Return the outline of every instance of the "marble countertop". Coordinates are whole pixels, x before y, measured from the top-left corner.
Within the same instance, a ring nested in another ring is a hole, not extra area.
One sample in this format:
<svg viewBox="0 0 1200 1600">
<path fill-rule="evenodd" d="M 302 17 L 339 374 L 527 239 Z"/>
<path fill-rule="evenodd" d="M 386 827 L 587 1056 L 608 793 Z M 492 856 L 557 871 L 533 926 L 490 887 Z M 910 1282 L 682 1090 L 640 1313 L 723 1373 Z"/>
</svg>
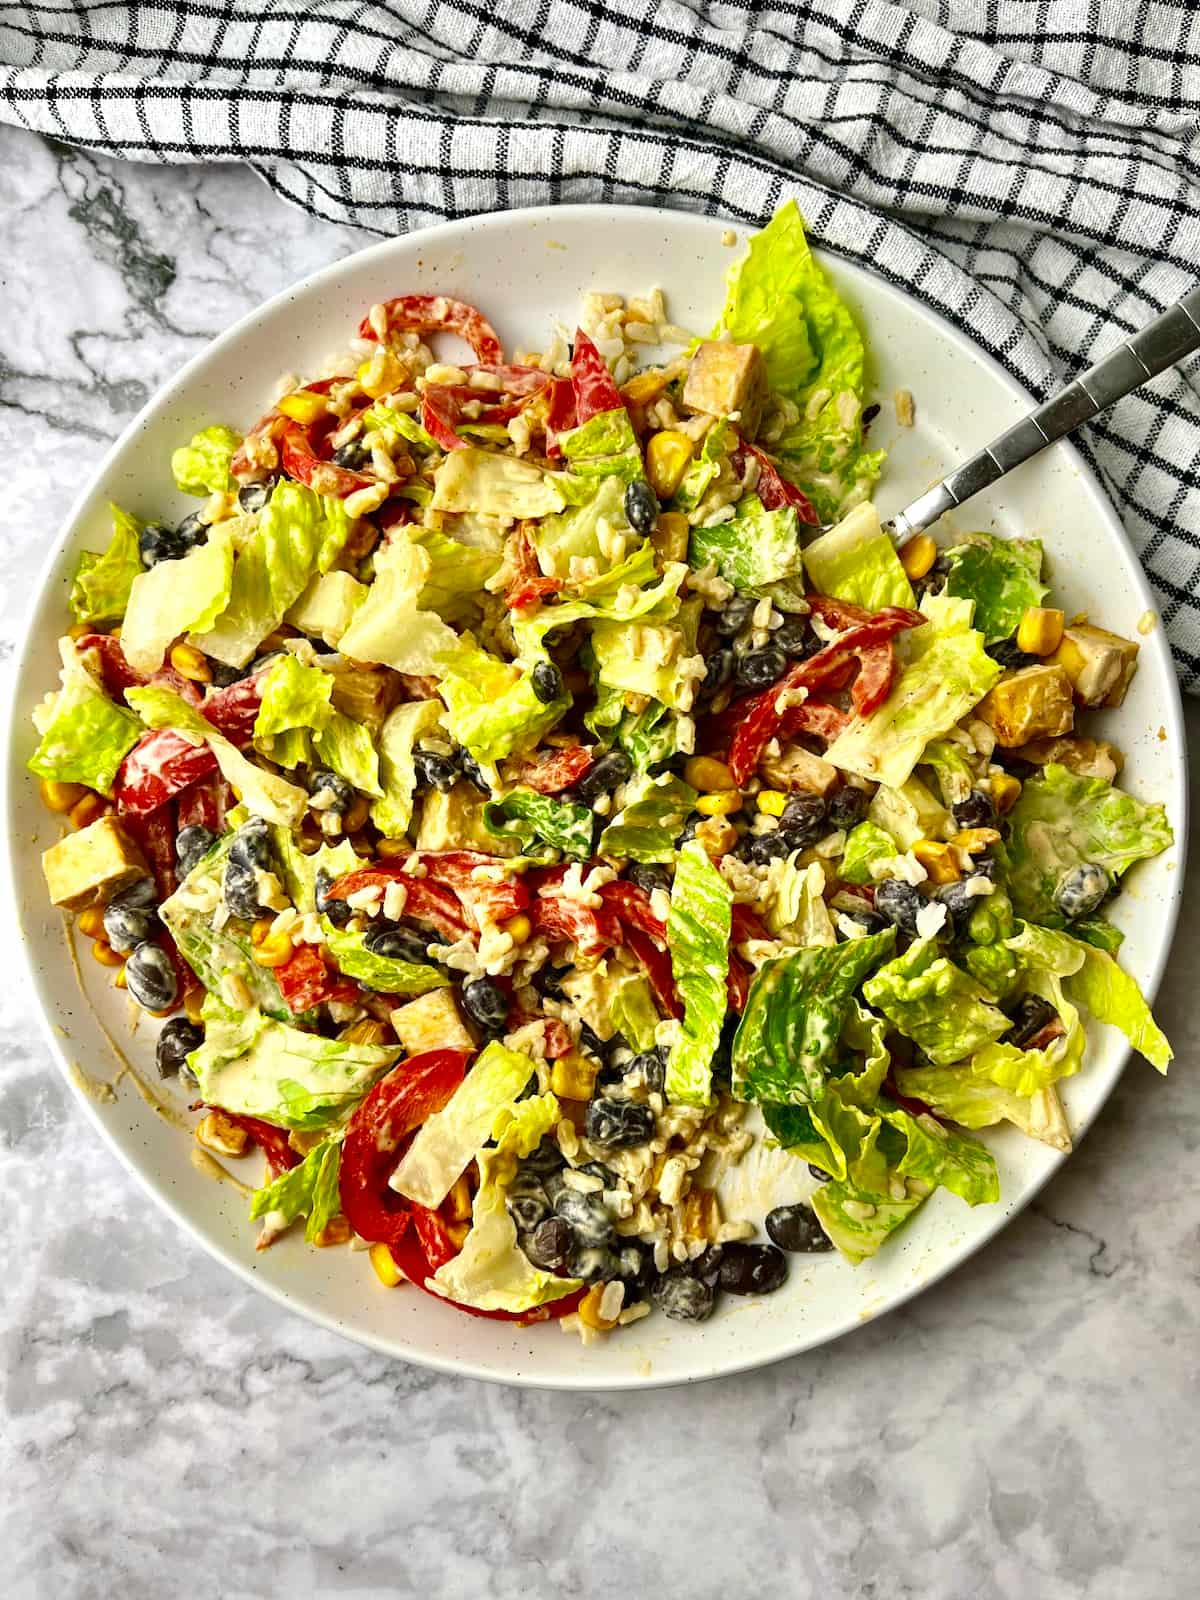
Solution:
<svg viewBox="0 0 1200 1600">
<path fill-rule="evenodd" d="M 4 1219 L 0 1550 L 9 1598 L 220 1596 L 532 1595 L 779 1595 L 794 1600 L 1063 1600 L 1173 1597 L 1193 1592 L 1200 1547 L 1199 1229 L 1193 1166 L 1200 1139 L 1200 1025 L 1188 997 L 1200 979 L 1200 912 L 1189 899 L 1158 1010 L 1180 1053 L 1166 1085 L 1136 1062 L 1068 1167 L 991 1247 L 911 1305 L 835 1345 L 771 1369 L 695 1389 L 597 1397 L 506 1390 L 404 1367 L 308 1325 L 245 1289 L 178 1232 L 97 1140 L 55 1071 L 18 985 L 0 987 L 0 1214 Z M 279 288 L 370 239 L 288 209 L 242 168 L 123 166 L 0 127 L 0 460 L 0 662 L 13 653 L 44 546 L 105 448 L 154 389 L 213 335 Z"/>
</svg>

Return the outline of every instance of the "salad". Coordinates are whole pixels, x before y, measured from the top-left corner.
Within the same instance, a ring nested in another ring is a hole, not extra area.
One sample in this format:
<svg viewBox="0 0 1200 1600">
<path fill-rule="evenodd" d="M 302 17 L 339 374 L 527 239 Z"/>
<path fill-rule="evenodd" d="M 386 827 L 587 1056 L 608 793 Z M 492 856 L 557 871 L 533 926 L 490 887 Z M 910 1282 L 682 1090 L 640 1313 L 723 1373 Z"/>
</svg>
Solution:
<svg viewBox="0 0 1200 1600">
<path fill-rule="evenodd" d="M 38 708 L 30 771 L 69 827 L 43 857 L 48 890 L 139 1010 L 159 1019 L 157 1067 L 186 1085 L 201 1146 L 224 1158 L 260 1150 L 267 1170 L 249 1205 L 261 1249 L 295 1227 L 311 1245 L 361 1248 L 384 1285 L 413 1285 L 467 1314 L 526 1322 L 555 1318 L 590 1340 L 652 1312 L 698 1322 L 726 1295 L 775 1291 L 796 1251 L 869 1258 L 941 1187 L 969 1206 L 998 1200 L 997 1164 L 975 1132 L 1004 1122 L 1065 1152 L 1071 1137 L 1057 1085 L 1086 1062 L 1085 1016 L 1116 1026 L 1161 1071 L 1172 1052 L 1118 956 L 1122 935 L 1105 914 L 1130 867 L 1171 844 L 1165 811 L 1126 792 L 1101 713 L 1123 702 L 1139 645 L 1053 605 L 1039 542 L 971 533 L 943 550 L 923 534 L 896 552 L 870 501 L 884 453 L 869 447 L 862 336 L 786 205 L 733 268 L 715 332 L 697 339 L 668 324 L 662 296 L 587 295 L 578 329 L 510 359 L 481 311 L 443 295 L 409 294 L 372 307 L 326 375 L 292 380 L 248 432 L 211 425 L 173 453 L 172 474 L 198 508 L 173 525 L 115 508 L 108 545 L 79 559 L 57 689 Z M 769 1154 L 791 1198 L 762 1217 L 728 1208 L 721 1181 L 753 1151 Z M 430 348 L 442 333 L 466 343 L 473 359 L 449 363 Z"/>
</svg>

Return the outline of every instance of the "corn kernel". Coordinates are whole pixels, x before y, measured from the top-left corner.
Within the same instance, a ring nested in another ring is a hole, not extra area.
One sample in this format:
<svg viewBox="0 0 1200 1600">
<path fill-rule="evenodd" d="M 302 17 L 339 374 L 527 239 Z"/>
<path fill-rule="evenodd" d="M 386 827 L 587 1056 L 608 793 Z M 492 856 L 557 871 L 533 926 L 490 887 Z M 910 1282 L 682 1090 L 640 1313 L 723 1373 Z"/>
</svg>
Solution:
<svg viewBox="0 0 1200 1600">
<path fill-rule="evenodd" d="M 581 1101 L 589 1100 L 593 1092 L 598 1065 L 588 1060 L 578 1050 L 572 1050 L 555 1061 L 552 1066 L 550 1087 L 554 1094 L 560 1098 Z"/>
<path fill-rule="evenodd" d="M 412 845 L 406 838 L 382 838 L 377 841 L 376 846 L 377 855 L 382 858 L 389 858 L 401 855 L 406 855 L 412 853 Z"/>
<path fill-rule="evenodd" d="M 933 538 L 926 534 L 918 534 L 906 542 L 898 552 L 901 565 L 906 575 L 912 580 L 920 579 L 928 574 L 937 558 L 937 545 Z"/>
<path fill-rule="evenodd" d="M 727 854 L 736 846 L 738 839 L 737 829 L 726 817 L 706 818 L 696 827 L 695 837 L 710 858 L 716 860 Z"/>
<path fill-rule="evenodd" d="M 262 916 L 255 920 L 251 929 L 251 943 L 256 948 L 262 944 L 269 934 L 274 922 L 274 918 L 270 916 Z"/>
<path fill-rule="evenodd" d="M 456 1222 L 464 1222 L 472 1217 L 472 1198 L 470 1186 L 465 1173 L 454 1182 L 447 1199 L 451 1219 Z"/>
<path fill-rule="evenodd" d="M 622 398 L 629 404 L 644 405 L 657 398 L 664 392 L 670 381 L 670 375 L 662 369 L 652 368 L 635 374 L 621 389 Z"/>
<path fill-rule="evenodd" d="M 950 844 L 970 855 L 980 854 L 1000 842 L 1000 833 L 995 829 L 983 826 L 960 831 L 952 836 Z"/>
<path fill-rule="evenodd" d="M 1066 614 L 1058 608 L 1028 607 L 1023 614 L 1017 632 L 1017 644 L 1019 649 L 1029 654 L 1044 656 L 1052 654 L 1062 642 Z"/>
<path fill-rule="evenodd" d="M 127 990 L 127 981 L 125 968 L 125 964 L 123 961 L 122 964 L 115 974 L 113 982 L 115 987 L 123 990 Z M 192 1019 L 198 1022 L 201 1020 L 200 1015 L 198 1010 L 196 1018 Z"/>
<path fill-rule="evenodd" d="M 77 926 L 81 934 L 92 939 L 106 940 L 104 930 L 104 909 L 99 906 L 92 906 L 80 913 L 77 919 Z"/>
<path fill-rule="evenodd" d="M 685 1238 L 714 1240 L 721 1221 L 719 1201 L 715 1190 L 703 1188 L 693 1188 L 685 1198 L 683 1210 L 683 1230 Z"/>
<path fill-rule="evenodd" d="M 587 1326 L 597 1331 L 610 1331 L 616 1324 L 615 1319 L 609 1320 L 600 1315 L 600 1306 L 607 1285 L 600 1281 L 591 1287 L 580 1302 L 577 1309 L 580 1320 Z"/>
<path fill-rule="evenodd" d="M 250 1139 L 249 1132 L 218 1109 L 208 1113 L 195 1128 L 195 1136 L 198 1143 L 213 1153 L 229 1157 L 240 1157 L 246 1153 Z"/>
<path fill-rule="evenodd" d="M 353 1230 L 345 1217 L 340 1215 L 332 1218 L 316 1236 L 312 1242 L 318 1248 L 336 1247 L 349 1243 Z"/>
<path fill-rule="evenodd" d="M 711 793 L 735 789 L 736 785 L 730 769 L 726 763 L 711 757 L 697 756 L 689 759 L 684 768 L 685 782 L 702 793 Z"/>
<path fill-rule="evenodd" d="M 89 826 L 109 811 L 109 804 L 101 795 L 89 790 L 69 811 L 69 821 L 73 827 L 80 830 Z"/>
<path fill-rule="evenodd" d="M 678 488 L 690 464 L 693 453 L 693 441 L 685 434 L 676 430 L 661 430 L 651 436 L 646 447 L 646 473 L 651 486 L 661 501 L 671 498 Z"/>
<path fill-rule="evenodd" d="M 123 965 L 124 957 L 113 949 L 109 943 L 102 939 L 98 939 L 93 942 L 91 954 L 99 964 L 110 967 Z"/>
<path fill-rule="evenodd" d="M 659 515 L 655 529 L 650 535 L 651 546 L 663 562 L 673 562 L 686 561 L 690 536 L 690 527 L 685 514 L 678 512 L 664 512 Z"/>
<path fill-rule="evenodd" d="M 342 1040 L 360 1045 L 381 1046 L 387 1041 L 387 1030 L 383 1022 L 372 1018 L 363 1018 L 348 1025 L 340 1031 L 338 1037 Z"/>
<path fill-rule="evenodd" d="M 176 645 L 171 649 L 169 658 L 171 666 L 184 678 L 197 683 L 208 683 L 212 681 L 211 668 L 203 652 L 193 645 L 182 643 Z"/>
<path fill-rule="evenodd" d="M 277 403 L 277 410 L 291 419 L 305 425 L 311 425 L 325 415 L 327 410 L 327 401 L 325 396 L 305 390 L 299 390 L 283 397 Z"/>
<path fill-rule="evenodd" d="M 775 817 L 781 817 L 790 797 L 782 791 L 767 789 L 763 789 L 755 796 L 758 812 Z"/>
<path fill-rule="evenodd" d="M 990 780 L 991 797 L 997 811 L 1002 814 L 1007 813 L 1014 805 L 1021 791 L 1021 783 L 1017 778 L 1007 773 L 993 774 Z"/>
<path fill-rule="evenodd" d="M 702 815 L 710 817 L 722 817 L 730 815 L 741 809 L 743 802 L 740 791 L 735 789 L 702 795 L 696 803 L 696 810 Z"/>
<path fill-rule="evenodd" d="M 348 835 L 356 833 L 364 827 L 368 819 L 369 803 L 365 797 L 358 794 L 342 816 L 342 828 L 344 833 Z"/>
<path fill-rule="evenodd" d="M 912 853 L 925 869 L 931 882 L 940 885 L 958 881 L 961 875 L 949 845 L 943 842 L 927 839 L 919 839 L 912 845 Z"/>
<path fill-rule="evenodd" d="M 289 961 L 293 954 L 293 946 L 289 935 L 268 934 L 251 952 L 253 961 L 259 966 L 272 969 L 281 967 Z"/>
<path fill-rule="evenodd" d="M 380 1281 L 387 1287 L 397 1287 L 404 1279 L 403 1274 L 396 1264 L 386 1243 L 379 1242 L 372 1245 L 368 1253 L 373 1268 Z"/>
<path fill-rule="evenodd" d="M 205 992 L 200 986 L 188 990 L 184 998 L 184 1011 L 189 1021 L 198 1024 L 203 1020 L 203 1007 L 205 996 Z"/>
<path fill-rule="evenodd" d="M 503 931 L 509 934 L 513 941 L 514 945 L 522 945 L 528 941 L 532 933 L 532 925 L 529 917 L 522 912 L 502 924 Z"/>
<path fill-rule="evenodd" d="M 40 784 L 40 796 L 44 805 L 52 812 L 59 814 L 66 814 L 87 795 L 88 791 L 85 786 L 74 783 L 65 783 L 52 780 L 42 780 Z"/>
<path fill-rule="evenodd" d="M 408 372 L 391 350 L 384 346 L 379 346 L 369 359 L 358 367 L 356 375 L 363 390 L 373 400 L 381 399 L 386 395 L 406 383 Z"/>
</svg>

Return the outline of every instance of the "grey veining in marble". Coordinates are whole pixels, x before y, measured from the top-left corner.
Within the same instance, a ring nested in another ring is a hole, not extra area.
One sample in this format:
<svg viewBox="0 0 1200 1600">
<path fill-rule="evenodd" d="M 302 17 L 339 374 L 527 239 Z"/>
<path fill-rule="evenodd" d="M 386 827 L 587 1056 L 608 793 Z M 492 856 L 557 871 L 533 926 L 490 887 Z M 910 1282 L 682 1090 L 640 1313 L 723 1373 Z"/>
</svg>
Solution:
<svg viewBox="0 0 1200 1600">
<path fill-rule="evenodd" d="M 182 1593 L 228 1597 L 525 1596 L 786 1596 L 793 1600 L 1171 1600 L 1196 1593 L 1200 1551 L 1200 1213 L 1194 1184 L 1200 1134 L 1199 910 L 1189 902 L 1159 1009 L 1180 1053 L 1166 1084 L 1136 1062 L 1067 1169 L 988 1250 L 910 1306 L 832 1347 L 763 1372 L 691 1390 L 599 1398 L 509 1391 L 409 1369 L 338 1340 L 251 1294 L 178 1233 L 100 1143 L 71 1101 L 13 984 L 0 988 L 0 1204 L 4 1240 L 0 1303 L 0 1591 L 10 1600 L 157 1600 Z M 368 241 L 286 209 L 246 170 L 120 166 L 0 127 L 0 658 L 11 656 L 43 545 L 104 449 L 155 387 L 217 331 L 290 280 Z"/>
</svg>

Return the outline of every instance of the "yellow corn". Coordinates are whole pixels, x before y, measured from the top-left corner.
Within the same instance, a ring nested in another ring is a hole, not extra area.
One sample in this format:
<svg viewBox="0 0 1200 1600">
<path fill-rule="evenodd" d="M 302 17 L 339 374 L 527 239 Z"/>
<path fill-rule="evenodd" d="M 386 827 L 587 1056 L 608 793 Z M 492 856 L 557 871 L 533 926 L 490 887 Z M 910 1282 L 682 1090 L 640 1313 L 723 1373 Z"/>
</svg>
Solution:
<svg viewBox="0 0 1200 1600">
<path fill-rule="evenodd" d="M 320 419 L 327 412 L 327 401 L 325 396 L 305 390 L 298 390 L 277 400 L 277 408 L 283 415 L 308 426 Z"/>
<path fill-rule="evenodd" d="M 1065 612 L 1056 608 L 1029 607 L 1024 612 L 1016 635 L 1018 648 L 1026 653 L 1041 656 L 1051 655 L 1062 642 L 1065 620 Z"/>
<path fill-rule="evenodd" d="M 93 906 L 80 913 L 77 919 L 77 925 L 80 933 L 89 938 L 96 939 L 105 939 L 104 928 L 104 912 L 101 906 Z"/>
<path fill-rule="evenodd" d="M 383 1046 L 387 1039 L 387 1030 L 383 1022 L 370 1018 L 364 1018 L 345 1026 L 338 1035 L 340 1039 L 357 1044 L 373 1046 Z"/>
<path fill-rule="evenodd" d="M 403 1275 L 392 1257 L 389 1247 L 383 1242 L 372 1244 L 368 1253 L 373 1268 L 381 1283 L 390 1288 L 398 1286 L 404 1280 Z"/>
<path fill-rule="evenodd" d="M 195 1136 L 198 1143 L 214 1153 L 230 1157 L 240 1157 L 246 1153 L 250 1137 L 248 1131 L 232 1120 L 220 1110 L 213 1110 L 204 1117 L 195 1129 Z"/>
<path fill-rule="evenodd" d="M 703 793 L 713 793 L 737 788 L 728 764 L 714 758 L 705 756 L 695 756 L 688 760 L 684 768 L 684 778 L 687 784 Z"/>
<path fill-rule="evenodd" d="M 369 810 L 369 801 L 364 797 L 358 794 L 342 816 L 342 824 L 343 832 L 347 834 L 355 833 L 361 830 L 367 822 Z"/>
<path fill-rule="evenodd" d="M 715 1190 L 704 1188 L 694 1188 L 687 1196 L 684 1202 L 683 1217 L 684 1236 L 689 1240 L 702 1239 L 714 1240 L 721 1221 L 719 1201 Z"/>
<path fill-rule="evenodd" d="M 738 838 L 737 829 L 726 817 L 708 818 L 696 827 L 695 837 L 712 860 L 717 860 L 727 854 L 736 846 Z"/>
<path fill-rule="evenodd" d="M 116 972 L 113 981 L 116 988 L 124 990 L 127 989 L 127 981 L 124 960 L 121 966 Z M 192 1020 L 201 1021 L 199 1007 L 197 1007 L 197 1016 Z M 198 993 L 202 996 L 203 990 Z"/>
<path fill-rule="evenodd" d="M 70 808 L 69 819 L 73 828 L 82 829 L 89 826 L 110 810 L 107 802 L 101 795 L 89 790 Z"/>
<path fill-rule="evenodd" d="M 554 1061 L 551 1071 L 551 1089 L 556 1096 L 570 1100 L 587 1101 L 592 1095 L 599 1064 L 588 1060 L 580 1052 L 573 1050 Z"/>
<path fill-rule="evenodd" d="M 91 955 L 99 964 L 110 967 L 122 965 L 125 958 L 114 950 L 105 940 L 98 939 L 93 942 Z"/>
<path fill-rule="evenodd" d="M 701 814 L 708 817 L 722 817 L 730 815 L 741 809 L 743 802 L 740 791 L 733 789 L 702 795 L 696 803 L 696 810 Z"/>
<path fill-rule="evenodd" d="M 941 885 L 957 881 L 961 875 L 950 848 L 946 843 L 927 839 L 920 839 L 913 844 L 912 853 L 925 869 L 931 882 Z"/>
<path fill-rule="evenodd" d="M 376 844 L 376 850 L 379 857 L 388 858 L 411 853 L 413 847 L 406 838 L 380 838 Z"/>
<path fill-rule="evenodd" d="M 284 966 L 292 958 L 293 946 L 290 938 L 286 933 L 282 935 L 268 934 L 251 952 L 253 961 L 260 966 L 272 969 Z"/>
<path fill-rule="evenodd" d="M 316 1236 L 313 1241 L 314 1245 L 319 1248 L 334 1247 L 347 1244 L 352 1236 L 352 1230 L 345 1216 L 334 1216 Z"/>
<path fill-rule="evenodd" d="M 68 628 L 67 635 L 71 639 L 76 640 L 96 631 L 95 625 L 84 623 L 77 623 Z"/>
<path fill-rule="evenodd" d="M 59 814 L 66 814 L 89 793 L 84 785 L 73 783 L 65 783 L 52 780 L 42 780 L 40 784 L 40 796 L 44 805 L 52 812 Z"/>
<path fill-rule="evenodd" d="M 363 390 L 372 399 L 380 399 L 404 384 L 408 376 L 407 370 L 386 346 L 379 346 L 369 360 L 359 366 L 356 374 Z"/>
<path fill-rule="evenodd" d="M 270 916 L 264 916 L 255 920 L 251 929 L 251 940 L 254 947 L 260 946 L 269 934 L 274 922 L 274 918 Z"/>
<path fill-rule="evenodd" d="M 997 773 L 992 776 L 990 782 L 991 797 L 998 813 L 1004 814 L 1009 811 L 1015 803 L 1021 791 L 1021 782 L 1009 773 Z"/>
<path fill-rule="evenodd" d="M 594 1330 L 607 1332 L 616 1325 L 615 1319 L 609 1320 L 600 1315 L 600 1305 L 607 1284 L 595 1283 L 580 1302 L 578 1308 L 578 1315 L 583 1323 Z"/>
<path fill-rule="evenodd" d="M 912 580 L 917 580 L 928 574 L 937 558 L 937 545 L 933 538 L 926 534 L 919 534 L 906 542 L 898 552 L 901 565 L 907 576 Z"/>
<path fill-rule="evenodd" d="M 529 917 L 523 913 L 519 913 L 510 919 L 502 925 L 503 930 L 511 936 L 515 945 L 522 945 L 528 941 L 532 932 L 532 925 Z"/>
<path fill-rule="evenodd" d="M 621 389 L 622 398 L 628 403 L 638 405 L 645 404 L 656 398 L 664 392 L 670 381 L 670 375 L 662 369 L 652 368 L 635 374 Z"/>
<path fill-rule="evenodd" d="M 471 1190 L 466 1175 L 462 1174 L 456 1181 L 449 1192 L 448 1201 L 451 1219 L 456 1222 L 464 1222 L 472 1217 L 472 1199 Z"/>
<path fill-rule="evenodd" d="M 777 817 L 781 817 L 790 797 L 783 792 L 777 790 L 763 789 L 756 796 L 757 809 L 763 814 Z"/>
<path fill-rule="evenodd" d="M 996 829 L 985 827 L 978 827 L 960 831 L 952 836 L 950 843 L 970 856 L 981 853 L 1000 841 L 1000 834 Z"/>
<path fill-rule="evenodd" d="M 209 683 L 212 679 L 211 668 L 203 652 L 193 645 L 182 643 L 174 646 L 170 652 L 170 665 L 184 678 L 197 683 Z"/>
<path fill-rule="evenodd" d="M 678 512 L 663 512 L 659 516 L 655 530 L 649 535 L 652 548 L 663 562 L 686 560 L 690 535 L 690 528 L 685 514 Z"/>
<path fill-rule="evenodd" d="M 671 498 L 678 488 L 692 459 L 693 441 L 685 434 L 676 430 L 661 430 L 651 436 L 646 447 L 646 473 L 651 486 L 661 501 Z"/>
</svg>

